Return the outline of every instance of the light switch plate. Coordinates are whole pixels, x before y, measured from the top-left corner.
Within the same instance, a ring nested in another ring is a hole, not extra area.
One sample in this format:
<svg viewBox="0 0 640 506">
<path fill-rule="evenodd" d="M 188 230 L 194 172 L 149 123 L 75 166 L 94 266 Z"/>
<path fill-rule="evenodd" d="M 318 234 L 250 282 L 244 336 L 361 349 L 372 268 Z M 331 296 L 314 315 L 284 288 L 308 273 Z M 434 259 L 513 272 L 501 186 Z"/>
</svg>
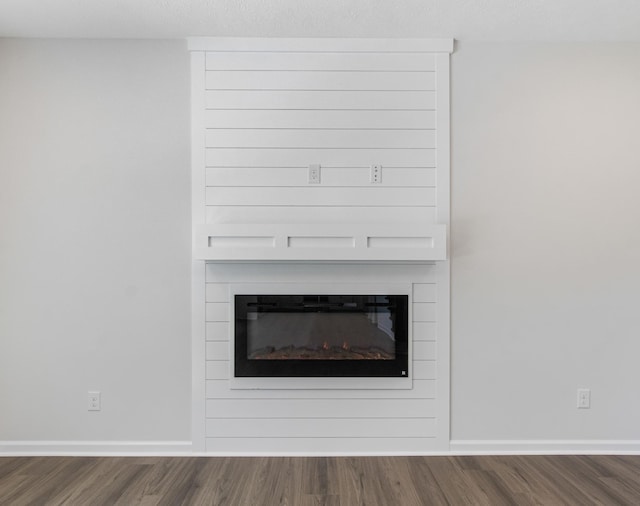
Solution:
<svg viewBox="0 0 640 506">
<path fill-rule="evenodd" d="M 382 171 L 382 167 L 383 166 L 375 164 L 377 165 L 371 165 L 370 168 L 370 182 L 374 184 L 379 184 L 381 183 Z"/>
</svg>

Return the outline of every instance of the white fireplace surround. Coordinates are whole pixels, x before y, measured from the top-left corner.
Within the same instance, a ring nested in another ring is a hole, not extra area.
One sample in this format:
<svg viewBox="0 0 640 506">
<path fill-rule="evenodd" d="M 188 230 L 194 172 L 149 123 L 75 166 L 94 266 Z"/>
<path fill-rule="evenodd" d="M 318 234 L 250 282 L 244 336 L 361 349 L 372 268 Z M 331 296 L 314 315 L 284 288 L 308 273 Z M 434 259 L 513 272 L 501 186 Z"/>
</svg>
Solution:
<svg viewBox="0 0 640 506">
<path fill-rule="evenodd" d="M 449 213 L 449 55 L 453 49 L 453 40 L 403 39 L 197 39 L 190 40 L 192 67 L 193 348 L 193 440 L 196 447 L 210 454 L 329 454 L 410 453 L 448 450 L 449 444 L 449 263 L 447 256 Z M 397 294 L 409 296 L 409 376 L 405 378 L 235 378 L 233 372 L 233 295 L 240 294 Z M 322 172 L 318 181 L 310 181 L 311 166 Z"/>
<path fill-rule="evenodd" d="M 414 264 L 370 263 L 279 263 L 206 262 L 198 261 L 205 283 L 196 288 L 198 300 L 205 300 L 205 305 L 195 305 L 194 317 L 194 377 L 202 379 L 194 384 L 194 434 L 199 435 L 205 446 L 203 451 L 214 454 L 345 454 L 387 452 L 395 453 L 440 451 L 448 447 L 448 270 L 443 262 Z M 232 295 L 239 292 L 266 293 L 305 292 L 309 290 L 316 293 L 365 292 L 393 292 L 409 295 L 411 353 L 409 388 L 395 388 L 394 381 L 401 378 L 325 378 L 319 378 L 318 382 L 313 378 L 266 378 L 253 384 L 243 384 L 232 376 L 231 346 L 234 338 Z"/>
</svg>

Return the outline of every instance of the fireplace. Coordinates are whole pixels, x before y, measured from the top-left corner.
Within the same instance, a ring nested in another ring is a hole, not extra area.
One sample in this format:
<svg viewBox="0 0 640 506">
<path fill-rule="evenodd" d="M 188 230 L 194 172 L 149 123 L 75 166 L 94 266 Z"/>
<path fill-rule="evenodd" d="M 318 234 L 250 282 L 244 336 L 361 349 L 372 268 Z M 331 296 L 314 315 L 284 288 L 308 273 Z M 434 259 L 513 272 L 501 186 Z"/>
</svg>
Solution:
<svg viewBox="0 0 640 506">
<path fill-rule="evenodd" d="M 278 294 L 235 294 L 234 299 L 234 374 L 236 378 L 249 377 L 350 377 L 407 378 L 409 373 L 408 295 Z"/>
</svg>

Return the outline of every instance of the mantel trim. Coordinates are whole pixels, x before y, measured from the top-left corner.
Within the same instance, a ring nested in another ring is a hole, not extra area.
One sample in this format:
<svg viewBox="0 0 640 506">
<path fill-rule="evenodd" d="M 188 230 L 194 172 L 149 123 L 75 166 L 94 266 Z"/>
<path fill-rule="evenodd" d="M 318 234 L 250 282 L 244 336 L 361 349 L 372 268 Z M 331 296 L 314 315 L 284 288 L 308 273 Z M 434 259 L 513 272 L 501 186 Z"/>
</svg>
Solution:
<svg viewBox="0 0 640 506">
<path fill-rule="evenodd" d="M 417 226 L 412 224 L 394 225 L 368 225 L 310 224 L 306 225 L 294 224 L 236 224 L 232 225 L 218 224 L 196 226 L 194 253 L 195 260 L 226 261 L 372 261 L 413 262 L 446 260 L 446 225 Z"/>
</svg>

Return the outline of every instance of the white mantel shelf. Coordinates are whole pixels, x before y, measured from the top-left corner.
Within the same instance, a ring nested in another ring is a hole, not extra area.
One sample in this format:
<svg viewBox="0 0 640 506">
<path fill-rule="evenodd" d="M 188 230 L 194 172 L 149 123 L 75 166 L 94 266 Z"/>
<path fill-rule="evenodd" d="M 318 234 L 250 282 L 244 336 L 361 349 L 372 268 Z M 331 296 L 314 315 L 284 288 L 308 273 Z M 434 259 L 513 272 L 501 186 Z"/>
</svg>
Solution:
<svg viewBox="0 0 640 506">
<path fill-rule="evenodd" d="M 195 227 L 194 259 L 223 262 L 242 261 L 247 262 L 310 261 L 350 262 L 359 261 L 382 262 L 425 262 L 446 260 L 446 225 L 439 224 L 426 226 L 406 225 L 345 225 L 327 224 L 321 225 L 277 224 L 209 225 Z"/>
</svg>

